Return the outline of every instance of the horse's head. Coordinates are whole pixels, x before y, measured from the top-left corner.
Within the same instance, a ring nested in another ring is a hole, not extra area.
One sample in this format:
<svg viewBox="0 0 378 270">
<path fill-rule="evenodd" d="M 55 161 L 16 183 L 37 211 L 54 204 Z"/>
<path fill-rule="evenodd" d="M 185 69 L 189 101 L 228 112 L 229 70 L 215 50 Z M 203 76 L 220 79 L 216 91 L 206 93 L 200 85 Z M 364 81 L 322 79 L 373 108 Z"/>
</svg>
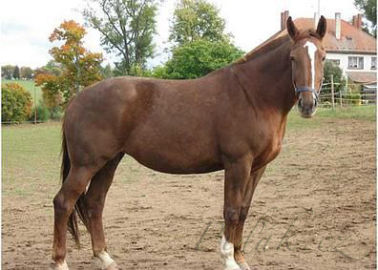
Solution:
<svg viewBox="0 0 378 270">
<path fill-rule="evenodd" d="M 289 16 L 287 22 L 287 30 L 289 35 L 294 42 L 294 44 L 291 49 L 290 58 L 292 65 L 292 80 L 298 100 L 298 107 L 302 117 L 309 118 L 315 114 L 318 103 L 318 98 L 321 88 L 323 76 L 323 68 L 325 57 L 325 51 L 321 43 L 326 31 L 326 20 L 322 15 L 321 17 L 316 30 L 308 30 L 300 33 Z"/>
</svg>

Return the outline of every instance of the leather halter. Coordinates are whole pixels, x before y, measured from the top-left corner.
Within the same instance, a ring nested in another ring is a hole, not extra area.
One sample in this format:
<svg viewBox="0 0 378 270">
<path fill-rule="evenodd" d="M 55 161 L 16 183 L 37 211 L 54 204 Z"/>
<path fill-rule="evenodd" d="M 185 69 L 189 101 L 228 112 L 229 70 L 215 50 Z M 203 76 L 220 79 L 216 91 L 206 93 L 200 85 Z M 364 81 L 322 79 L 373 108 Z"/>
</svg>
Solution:
<svg viewBox="0 0 378 270">
<path fill-rule="evenodd" d="M 304 87 L 295 87 L 295 91 L 297 95 L 298 94 L 302 92 L 312 92 L 315 97 L 316 101 L 318 101 L 319 97 L 319 95 L 314 88 L 309 88 L 311 87 L 302 86 Z"/>
</svg>

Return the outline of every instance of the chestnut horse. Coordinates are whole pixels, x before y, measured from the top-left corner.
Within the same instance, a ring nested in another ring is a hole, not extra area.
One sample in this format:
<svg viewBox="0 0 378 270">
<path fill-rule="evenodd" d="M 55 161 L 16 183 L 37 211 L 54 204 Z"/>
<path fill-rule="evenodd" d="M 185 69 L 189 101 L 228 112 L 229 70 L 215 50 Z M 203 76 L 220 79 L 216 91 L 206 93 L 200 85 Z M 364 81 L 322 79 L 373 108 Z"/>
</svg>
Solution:
<svg viewBox="0 0 378 270">
<path fill-rule="evenodd" d="M 196 80 L 163 80 L 122 77 L 105 80 L 90 87 L 76 96 L 67 107 L 63 124 L 63 137 L 62 186 L 54 199 L 54 218 L 53 269 L 68 269 L 66 262 L 66 232 L 68 228 L 78 242 L 78 232 L 75 213 L 77 213 L 90 233 L 94 256 L 99 259 L 102 269 L 119 269 L 107 252 L 102 221 L 102 213 L 106 195 L 117 167 L 124 154 L 128 154 L 147 167 L 157 171 L 175 174 L 207 173 L 219 170 L 225 170 L 224 195 L 224 232 L 221 242 L 221 254 L 226 270 L 250 269 L 243 257 L 241 250 L 243 228 L 255 189 L 268 163 L 274 159 L 280 151 L 288 114 L 298 100 L 299 111 L 303 117 L 311 117 L 315 112 L 323 75 L 323 62 L 326 55 L 321 43 L 326 31 L 326 20 L 322 15 L 316 30 L 299 31 L 290 17 L 287 22 L 288 35 L 265 43 L 235 63 Z"/>
</svg>

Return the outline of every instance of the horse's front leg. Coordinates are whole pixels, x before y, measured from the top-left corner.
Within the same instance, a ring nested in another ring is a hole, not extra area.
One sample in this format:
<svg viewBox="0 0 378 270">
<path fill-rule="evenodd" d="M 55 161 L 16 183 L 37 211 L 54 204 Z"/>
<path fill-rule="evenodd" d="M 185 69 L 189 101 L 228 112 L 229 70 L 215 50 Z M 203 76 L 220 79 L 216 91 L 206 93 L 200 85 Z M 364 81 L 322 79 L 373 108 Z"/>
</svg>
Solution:
<svg viewBox="0 0 378 270">
<path fill-rule="evenodd" d="M 244 223 L 247 217 L 248 213 L 251 203 L 254 192 L 258 183 L 264 172 L 266 167 L 263 167 L 251 173 L 248 182 L 247 187 L 244 191 L 242 201 L 242 205 L 239 218 L 239 223 L 236 229 L 236 239 L 239 240 L 235 243 L 234 252 L 234 256 L 235 260 L 241 269 L 242 270 L 251 270 L 244 258 L 242 251 L 242 239 Z"/>
<path fill-rule="evenodd" d="M 235 247 L 241 247 L 241 233 L 245 218 L 244 214 L 247 207 L 248 209 L 247 201 L 245 200 L 246 194 L 249 184 L 252 161 L 252 157 L 250 155 L 246 155 L 239 159 L 225 162 L 225 175 L 224 198 L 224 212 L 225 227 L 223 236 L 221 242 L 221 254 L 224 260 L 225 270 L 239 270 L 241 269 L 234 257 Z"/>
</svg>

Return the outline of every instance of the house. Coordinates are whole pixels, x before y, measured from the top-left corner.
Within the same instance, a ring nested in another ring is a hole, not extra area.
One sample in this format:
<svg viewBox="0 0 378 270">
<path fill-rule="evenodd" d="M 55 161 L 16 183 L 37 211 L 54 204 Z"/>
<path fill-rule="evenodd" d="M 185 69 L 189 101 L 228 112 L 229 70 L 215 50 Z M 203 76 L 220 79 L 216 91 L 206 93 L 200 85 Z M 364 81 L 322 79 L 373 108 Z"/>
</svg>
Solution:
<svg viewBox="0 0 378 270">
<path fill-rule="evenodd" d="M 340 13 L 335 13 L 335 19 L 327 19 L 327 33 L 323 40 L 323 45 L 327 53 L 327 60 L 332 61 L 342 69 L 345 76 L 351 81 L 355 83 L 360 83 L 367 84 L 376 83 L 377 79 L 376 71 L 377 67 L 376 44 L 376 39 L 362 30 L 362 18 L 361 14 L 354 16 L 352 23 L 343 20 Z M 293 20 L 298 29 L 316 28 L 317 22 L 317 13 L 313 18 L 300 18 Z M 289 15 L 288 11 L 281 12 L 281 30 L 270 38 L 271 40 L 286 34 L 286 22 Z"/>
</svg>

